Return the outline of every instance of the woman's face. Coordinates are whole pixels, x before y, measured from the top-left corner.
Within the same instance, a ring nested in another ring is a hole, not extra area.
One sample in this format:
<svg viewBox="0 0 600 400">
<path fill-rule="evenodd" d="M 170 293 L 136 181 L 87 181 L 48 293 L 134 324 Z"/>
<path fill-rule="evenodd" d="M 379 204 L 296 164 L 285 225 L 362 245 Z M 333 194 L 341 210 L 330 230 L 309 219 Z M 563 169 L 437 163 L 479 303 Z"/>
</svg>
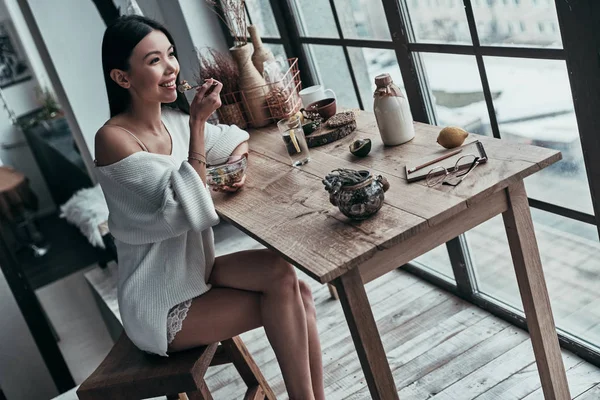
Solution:
<svg viewBox="0 0 600 400">
<path fill-rule="evenodd" d="M 177 97 L 177 89 L 176 78 L 179 72 L 179 64 L 174 54 L 174 48 L 164 33 L 155 29 L 136 45 L 130 58 L 130 67 L 128 71 L 124 73 L 132 98 L 137 97 L 147 102 L 151 102 L 170 103 L 175 101 Z"/>
</svg>

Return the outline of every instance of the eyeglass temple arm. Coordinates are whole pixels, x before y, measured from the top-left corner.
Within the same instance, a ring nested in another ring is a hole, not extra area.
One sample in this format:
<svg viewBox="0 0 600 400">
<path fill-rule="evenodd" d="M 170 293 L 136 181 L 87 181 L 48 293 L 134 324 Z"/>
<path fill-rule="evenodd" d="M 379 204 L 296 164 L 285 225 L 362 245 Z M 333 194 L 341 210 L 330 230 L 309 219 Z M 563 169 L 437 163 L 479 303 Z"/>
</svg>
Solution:
<svg viewBox="0 0 600 400">
<path fill-rule="evenodd" d="M 459 180 L 457 184 L 459 183 L 471 173 L 479 163 L 479 160 L 475 160 L 477 161 L 474 161 L 473 165 L 466 174 L 462 175 Z"/>
</svg>

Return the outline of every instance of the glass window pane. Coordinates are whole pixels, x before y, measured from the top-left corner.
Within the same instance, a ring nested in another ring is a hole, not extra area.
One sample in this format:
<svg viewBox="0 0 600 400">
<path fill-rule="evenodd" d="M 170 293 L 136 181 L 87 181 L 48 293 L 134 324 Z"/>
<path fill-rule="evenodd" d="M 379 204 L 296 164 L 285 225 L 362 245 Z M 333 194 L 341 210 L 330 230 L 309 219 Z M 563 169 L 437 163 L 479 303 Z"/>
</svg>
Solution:
<svg viewBox="0 0 600 400">
<path fill-rule="evenodd" d="M 338 107 L 347 107 L 354 108 L 358 107 L 357 95 L 354 89 L 342 47 L 337 46 L 315 45 L 306 45 L 312 61 L 316 69 L 318 79 L 316 83 L 324 85 L 326 88 L 331 89 L 336 93 Z"/>
<path fill-rule="evenodd" d="M 502 216 L 497 216 L 469 231 L 466 235 L 470 255 L 474 265 L 475 277 L 479 291 L 484 293 L 519 310 L 523 310 L 511 256 L 505 231 Z"/>
<path fill-rule="evenodd" d="M 554 317 L 558 327 L 596 346 L 600 346 L 600 294 L 597 283 L 600 277 L 600 244 L 596 227 L 591 225 L 532 208 L 531 212 Z M 523 310 L 502 219 L 498 216 L 468 232 L 467 236 L 470 250 L 474 262 L 477 282 L 480 291 L 516 308 Z"/>
<path fill-rule="evenodd" d="M 253 24 L 257 26 L 261 37 L 266 37 L 279 38 L 280 36 L 269 0 L 246 0 L 247 9 Z"/>
<path fill-rule="evenodd" d="M 275 58 L 282 57 L 285 59 L 288 58 L 286 54 L 284 46 L 280 44 L 264 43 L 263 44 L 264 46 L 268 48 L 272 52 L 275 57 Z"/>
<path fill-rule="evenodd" d="M 373 93 L 375 89 L 374 77 L 383 73 L 389 73 L 396 85 L 402 89 L 405 95 L 404 85 L 394 50 L 349 47 L 348 49 L 354 71 L 358 84 L 363 104 L 365 110 L 373 111 Z"/>
<path fill-rule="evenodd" d="M 390 34 L 382 2 L 370 0 L 335 0 L 336 9 L 342 30 L 344 38 L 351 39 L 391 40 Z"/>
<path fill-rule="evenodd" d="M 425 269 L 429 269 L 442 275 L 450 281 L 455 282 L 454 276 L 446 245 L 445 244 L 435 248 L 427 253 L 415 259 L 415 262 L 422 265 Z"/>
<path fill-rule="evenodd" d="M 517 59 L 497 57 L 484 57 L 491 90 L 499 95 L 494 101 L 501 137 L 508 140 L 556 149 L 562 152 L 563 160 L 526 179 L 526 185 L 529 197 L 541 200 L 584 212 L 593 214 L 593 209 L 574 109 L 566 64 L 560 60 L 547 60 Z"/>
<path fill-rule="evenodd" d="M 446 0 L 442 1 L 438 0 L 404 0 L 407 5 L 414 34 L 413 40 L 417 42 L 432 43 L 472 44 L 472 42 L 464 9 L 462 4 L 462 0 Z"/>
<path fill-rule="evenodd" d="M 458 126 L 470 132 L 481 134 L 491 135 L 491 131 L 488 112 L 484 97 L 475 57 L 471 56 L 430 53 L 420 53 L 429 87 L 436 108 L 437 124 L 441 126 Z"/>
<path fill-rule="evenodd" d="M 517 1 L 490 0 L 473 3 L 474 16 L 477 24 L 478 34 L 482 45 L 519 46 L 561 48 L 562 44 L 556 10 L 554 1 Z"/>
<path fill-rule="evenodd" d="M 297 16 L 302 36 L 309 37 L 316 37 L 339 38 L 339 35 L 336 26 L 331 7 L 328 0 L 294 0 L 292 3 L 295 9 L 295 13 Z"/>
</svg>

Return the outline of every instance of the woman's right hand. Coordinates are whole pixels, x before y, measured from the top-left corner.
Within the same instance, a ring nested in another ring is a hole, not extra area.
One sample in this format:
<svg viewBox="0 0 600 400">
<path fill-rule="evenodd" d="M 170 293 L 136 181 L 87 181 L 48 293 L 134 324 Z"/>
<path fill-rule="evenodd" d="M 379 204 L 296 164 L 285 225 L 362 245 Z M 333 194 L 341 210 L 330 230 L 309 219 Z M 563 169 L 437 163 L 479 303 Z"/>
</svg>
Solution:
<svg viewBox="0 0 600 400">
<path fill-rule="evenodd" d="M 190 106 L 190 123 L 198 122 L 205 123 L 213 112 L 218 109 L 221 105 L 220 93 L 223 87 L 222 83 L 212 79 L 207 79 L 205 83 L 199 87 L 198 86 L 197 92 Z M 207 95 L 208 90 L 211 89 L 210 93 Z M 213 83 L 215 87 L 213 88 Z"/>
</svg>

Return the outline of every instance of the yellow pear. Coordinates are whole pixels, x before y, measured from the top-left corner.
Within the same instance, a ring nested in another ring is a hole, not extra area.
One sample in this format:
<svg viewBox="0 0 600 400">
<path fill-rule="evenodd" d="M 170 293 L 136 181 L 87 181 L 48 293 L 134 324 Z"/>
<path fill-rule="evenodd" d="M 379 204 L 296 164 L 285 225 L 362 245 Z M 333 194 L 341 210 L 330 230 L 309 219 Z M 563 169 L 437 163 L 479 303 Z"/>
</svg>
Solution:
<svg viewBox="0 0 600 400">
<path fill-rule="evenodd" d="M 458 127 L 444 127 L 440 132 L 437 139 L 437 143 L 446 148 L 449 149 L 457 147 L 463 144 L 469 133 Z"/>
</svg>

